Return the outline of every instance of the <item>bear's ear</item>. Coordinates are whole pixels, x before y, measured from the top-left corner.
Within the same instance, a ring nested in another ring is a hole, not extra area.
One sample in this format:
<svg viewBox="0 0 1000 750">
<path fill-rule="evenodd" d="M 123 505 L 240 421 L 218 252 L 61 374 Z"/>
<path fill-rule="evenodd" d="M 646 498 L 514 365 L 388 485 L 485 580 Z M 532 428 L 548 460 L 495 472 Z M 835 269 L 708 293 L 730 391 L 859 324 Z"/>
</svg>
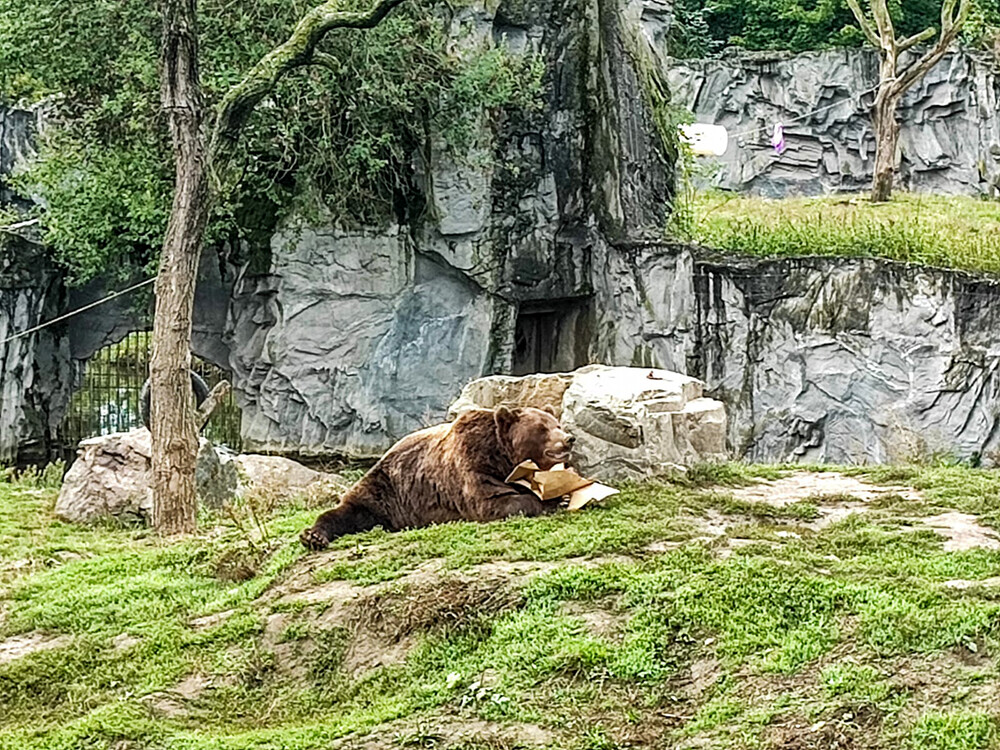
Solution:
<svg viewBox="0 0 1000 750">
<path fill-rule="evenodd" d="M 494 412 L 494 419 L 498 432 L 502 435 L 506 435 L 509 430 L 518 418 L 517 410 L 501 405 L 496 408 Z"/>
<path fill-rule="evenodd" d="M 555 408 L 552 404 L 549 403 L 542 405 L 541 410 L 546 412 L 553 416 L 553 417 L 557 416 Z"/>
</svg>

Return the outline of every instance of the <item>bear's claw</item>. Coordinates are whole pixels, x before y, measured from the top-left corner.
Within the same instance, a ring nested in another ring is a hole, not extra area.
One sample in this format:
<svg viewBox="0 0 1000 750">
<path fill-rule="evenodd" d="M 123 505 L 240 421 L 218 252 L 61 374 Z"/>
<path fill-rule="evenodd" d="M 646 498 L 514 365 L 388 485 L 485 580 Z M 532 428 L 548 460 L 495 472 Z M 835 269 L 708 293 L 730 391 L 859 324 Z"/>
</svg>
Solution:
<svg viewBox="0 0 1000 750">
<path fill-rule="evenodd" d="M 300 536 L 300 540 L 303 545 L 310 550 L 317 551 L 325 549 L 329 543 L 328 539 L 314 528 L 311 527 L 304 530 Z"/>
</svg>

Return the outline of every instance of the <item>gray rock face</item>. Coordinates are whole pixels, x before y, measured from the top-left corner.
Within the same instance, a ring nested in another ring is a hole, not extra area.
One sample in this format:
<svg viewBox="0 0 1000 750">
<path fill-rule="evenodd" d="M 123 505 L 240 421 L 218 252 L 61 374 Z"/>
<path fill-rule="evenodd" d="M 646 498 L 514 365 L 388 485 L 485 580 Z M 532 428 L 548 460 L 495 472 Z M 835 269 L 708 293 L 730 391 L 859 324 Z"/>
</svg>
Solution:
<svg viewBox="0 0 1000 750">
<path fill-rule="evenodd" d="M 472 381 L 448 411 L 453 418 L 472 408 L 492 408 L 501 404 L 550 408 L 556 413 L 564 428 L 576 438 L 570 463 L 581 473 L 607 482 L 645 479 L 664 475 L 673 470 L 698 463 L 727 459 L 725 407 L 718 401 L 703 397 L 703 383 L 693 378 L 665 370 L 591 365 L 572 372 L 522 377 L 494 376 Z"/>
<path fill-rule="evenodd" d="M 102 520 L 116 520 L 124 523 L 149 522 L 152 510 L 151 436 L 148 430 L 141 428 L 129 432 L 111 434 L 82 441 L 77 459 L 66 474 L 55 508 L 55 514 L 62 520 L 77 523 L 92 523 Z M 223 464 L 208 440 L 201 439 L 196 468 L 197 488 L 200 502 L 207 507 L 218 508 L 235 493 L 239 481 L 232 463 Z"/>
<path fill-rule="evenodd" d="M 0 233 L 0 343 L 0 371 L 0 463 L 13 462 L 19 454 L 45 456 L 52 436 L 70 396 L 73 370 L 67 343 L 58 330 L 47 330 L 11 341 L 4 340 L 58 314 L 66 297 L 59 273 L 43 256 L 43 249 L 35 242 L 31 228 L 15 234 Z M 23 210 L 31 203 L 14 194 L 7 185 L 5 177 L 33 156 L 32 136 L 37 126 L 38 115 L 33 112 L 0 107 L 0 206 Z"/>
<path fill-rule="evenodd" d="M 710 393 L 727 404 L 731 420 L 730 439 L 738 454 L 753 460 L 858 463 L 899 462 L 941 454 L 962 459 L 978 456 L 990 466 L 1000 462 L 1000 281 L 977 279 L 964 274 L 871 260 L 831 260 L 818 258 L 775 261 L 700 263 L 696 280 L 700 317 L 695 371 L 706 381 Z"/>
<path fill-rule="evenodd" d="M 67 341 L 58 329 L 47 329 L 10 341 L 5 340 L 59 314 L 65 291 L 58 274 L 48 263 L 38 261 L 38 247 L 20 238 L 6 238 L 6 246 L 0 246 L 0 463 L 13 461 L 20 455 L 45 457 L 70 396 L 74 370 Z"/>
<path fill-rule="evenodd" d="M 231 369 L 250 450 L 377 456 L 405 433 L 440 421 L 464 384 L 491 373 L 567 372 L 595 362 L 668 370 L 697 377 L 727 407 L 729 444 L 735 455 L 760 460 L 890 461 L 938 452 L 998 463 L 998 283 L 944 271 L 871 261 L 826 259 L 756 261 L 702 256 L 660 240 L 670 190 L 671 158 L 658 141 L 641 81 L 666 76 L 662 42 L 670 11 L 660 0 L 542 0 L 534 5 L 505 1 L 458 8 L 453 35 L 457 50 L 492 39 L 542 56 L 549 71 L 542 111 L 485 126 L 469 155 L 450 154 L 432 133 L 413 164 L 424 200 L 412 224 L 354 231 L 289 222 L 273 239 L 268 273 L 226 268 L 208 253 L 199 272 L 194 352 Z M 671 75 L 681 102 L 735 130 L 768 126 L 820 107 L 833 106 L 788 127 L 790 148 L 779 160 L 768 149 L 766 128 L 728 153 L 724 185 L 768 195 L 863 187 L 873 157 L 867 114 L 849 97 L 875 84 L 869 52 L 823 52 L 804 56 L 676 63 Z M 958 52 L 941 63 L 904 101 L 903 183 L 911 188 L 960 193 L 987 192 L 1000 172 L 995 77 L 977 57 Z M 112 305 L 0 347 L 0 461 L 47 450 L 83 360 L 137 325 L 126 308 Z M 0 262 L 0 340 L 104 294 L 98 287 L 69 291 L 29 236 Z M 0 112 L 0 174 L 30 151 L 31 117 Z M 545 377 L 526 387 L 567 394 L 564 381 Z"/>
<path fill-rule="evenodd" d="M 768 260 L 710 256 L 681 247 L 643 246 L 629 251 L 613 250 L 606 258 L 608 270 L 594 292 L 600 303 L 590 344 L 592 359 L 670 368 L 704 380 L 707 394 L 727 405 L 730 447 L 737 456 L 757 461 L 824 461 L 844 463 L 898 462 L 939 455 L 1000 464 L 1000 375 L 1000 280 L 888 261 L 827 258 Z"/>
<path fill-rule="evenodd" d="M 724 125 L 733 136 L 727 153 L 717 161 L 721 168 L 714 182 L 724 188 L 771 197 L 800 194 L 811 195 L 837 190 L 859 190 L 870 186 L 875 150 L 870 114 L 872 91 L 879 81 L 875 51 L 855 49 L 796 54 L 746 53 L 717 60 L 673 61 L 669 76 L 675 103 L 695 113 L 697 121 Z M 916 191 L 950 194 L 995 195 L 1000 184 L 1000 118 L 998 114 L 998 82 L 993 61 L 985 54 L 962 50 L 947 56 L 905 95 L 898 114 L 902 125 L 898 185 Z M 774 122 L 784 122 L 788 150 L 779 157 L 769 143 Z"/>
<path fill-rule="evenodd" d="M 661 37 L 668 19 L 659 1 L 590 0 L 583 4 L 544 0 L 536 4 L 475 2 L 456 11 L 451 35 L 458 53 L 492 39 L 518 52 L 539 54 L 558 75 L 550 78 L 542 113 L 510 117 L 496 127 L 486 121 L 468 154 L 451 154 L 433 132 L 414 163 L 426 204 L 424 219 L 412 225 L 348 232 L 333 227 L 288 225 L 273 239 L 269 274 L 243 274 L 235 287 L 227 327 L 234 383 L 243 411 L 243 442 L 252 450 L 376 456 L 402 435 L 440 420 L 457 392 L 473 377 L 517 368 L 518 313 L 531 310 L 547 316 L 553 304 L 584 327 L 580 304 L 592 291 L 591 259 L 596 247 L 660 234 L 672 188 L 671 162 L 654 128 L 640 81 L 663 73 L 651 46 Z M 569 336 L 555 347 L 570 367 L 577 365 L 582 346 Z"/>
</svg>

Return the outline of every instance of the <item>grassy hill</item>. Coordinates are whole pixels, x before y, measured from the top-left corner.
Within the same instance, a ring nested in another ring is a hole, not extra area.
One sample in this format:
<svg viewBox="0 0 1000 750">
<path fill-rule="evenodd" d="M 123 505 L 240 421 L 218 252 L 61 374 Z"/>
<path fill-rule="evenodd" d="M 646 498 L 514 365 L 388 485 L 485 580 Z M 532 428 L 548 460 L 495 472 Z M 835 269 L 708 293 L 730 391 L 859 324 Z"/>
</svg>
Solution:
<svg viewBox="0 0 1000 750">
<path fill-rule="evenodd" d="M 843 194 L 811 198 L 766 199 L 719 192 L 695 193 L 684 211 L 679 233 L 704 245 L 721 251 L 770 257 L 818 255 L 875 257 L 973 271 L 1000 273 L 1000 202 L 957 196 L 938 196 L 898 193 L 889 204 L 872 204 L 867 197 Z"/>
<path fill-rule="evenodd" d="M 576 513 L 482 525 L 460 523 L 392 535 L 377 531 L 341 540 L 328 553 L 306 554 L 294 539 L 325 500 L 300 496 L 283 505 L 262 493 L 247 498 L 227 517 L 205 517 L 197 537 L 167 543 L 143 529 L 72 527 L 53 520 L 54 478 L 34 475 L 0 484 L 0 749 L 167 748 L 570 748 L 892 748 L 967 750 L 999 747 L 1000 551 L 990 529 L 1000 526 L 1000 473 L 956 467 L 808 472 L 733 464 L 699 468 L 677 482 L 628 487 L 604 506 Z"/>
</svg>

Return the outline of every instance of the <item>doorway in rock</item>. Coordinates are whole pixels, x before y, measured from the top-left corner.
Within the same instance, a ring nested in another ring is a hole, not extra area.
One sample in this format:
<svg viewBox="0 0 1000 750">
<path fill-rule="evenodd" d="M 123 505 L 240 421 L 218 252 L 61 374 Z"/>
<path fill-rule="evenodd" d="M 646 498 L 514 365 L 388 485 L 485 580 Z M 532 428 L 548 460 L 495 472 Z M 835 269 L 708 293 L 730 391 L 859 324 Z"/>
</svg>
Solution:
<svg viewBox="0 0 1000 750">
<path fill-rule="evenodd" d="M 579 300 L 521 304 L 515 328 L 512 374 L 518 376 L 527 374 L 571 371 L 586 364 L 586 304 Z"/>
</svg>

